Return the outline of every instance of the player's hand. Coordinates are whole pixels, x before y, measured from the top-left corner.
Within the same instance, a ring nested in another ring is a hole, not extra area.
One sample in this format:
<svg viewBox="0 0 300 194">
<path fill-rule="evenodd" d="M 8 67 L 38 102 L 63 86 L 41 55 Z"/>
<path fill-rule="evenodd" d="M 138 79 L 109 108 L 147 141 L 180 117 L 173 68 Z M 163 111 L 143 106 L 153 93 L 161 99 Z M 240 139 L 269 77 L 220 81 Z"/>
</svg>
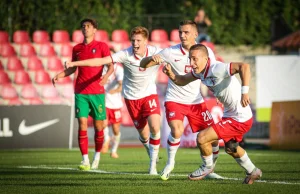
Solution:
<svg viewBox="0 0 300 194">
<path fill-rule="evenodd" d="M 102 80 L 98 83 L 102 86 L 104 86 L 108 81 L 108 77 L 107 76 L 102 76 L 101 79 Z"/>
<path fill-rule="evenodd" d="M 161 55 L 157 54 L 152 56 L 152 60 L 158 64 L 162 63 L 163 62 L 163 58 L 162 60 Z"/>
<path fill-rule="evenodd" d="M 64 64 L 64 68 L 67 69 L 74 66 L 74 63 L 70 61 L 65 61 Z"/>
<path fill-rule="evenodd" d="M 249 96 L 246 92 L 245 94 L 242 94 L 241 100 L 241 104 L 244 108 L 245 107 L 251 103 L 250 100 Z"/>
<path fill-rule="evenodd" d="M 163 68 L 163 72 L 169 77 L 171 78 L 176 76 L 175 75 L 173 72 L 170 64 L 166 64 Z"/>
<path fill-rule="evenodd" d="M 59 79 L 57 75 L 56 76 L 52 78 L 52 83 L 55 88 L 56 81 L 57 83 Z"/>
<path fill-rule="evenodd" d="M 117 93 L 117 91 L 113 89 L 108 92 L 109 94 L 113 94 Z"/>
</svg>

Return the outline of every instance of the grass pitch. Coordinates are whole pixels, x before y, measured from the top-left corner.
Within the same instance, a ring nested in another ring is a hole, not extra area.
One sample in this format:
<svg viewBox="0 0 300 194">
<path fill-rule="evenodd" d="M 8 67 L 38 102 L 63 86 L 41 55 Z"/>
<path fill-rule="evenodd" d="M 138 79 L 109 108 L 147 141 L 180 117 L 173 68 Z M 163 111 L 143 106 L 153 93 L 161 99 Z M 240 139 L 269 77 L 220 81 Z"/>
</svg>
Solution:
<svg viewBox="0 0 300 194">
<path fill-rule="evenodd" d="M 245 176 L 244 172 L 232 158 L 221 151 L 215 171 L 226 179 L 221 180 L 209 179 L 198 181 L 191 181 L 187 179 L 187 175 L 199 167 L 200 163 L 199 151 L 196 149 L 186 149 L 180 148 L 177 154 L 175 168 L 169 180 L 163 181 L 157 176 L 153 176 L 147 175 L 149 160 L 144 148 L 119 148 L 119 159 L 111 159 L 108 154 L 102 154 L 99 166 L 99 170 L 84 172 L 77 170 L 81 157 L 79 150 L 55 149 L 23 150 L 10 150 L 0 151 L 0 193 L 96 193 L 100 194 L 105 193 L 159 193 L 163 194 L 168 193 L 212 193 L 216 194 L 239 193 L 245 194 L 250 193 L 291 193 L 300 193 L 300 153 L 296 152 L 263 150 L 247 150 L 248 154 L 256 166 L 262 169 L 263 173 L 262 179 L 252 185 L 245 185 L 241 184 Z M 162 158 L 158 164 L 158 171 L 162 171 L 167 159 L 166 149 L 161 149 L 159 154 Z M 92 161 L 93 150 L 90 150 L 90 160 Z"/>
</svg>

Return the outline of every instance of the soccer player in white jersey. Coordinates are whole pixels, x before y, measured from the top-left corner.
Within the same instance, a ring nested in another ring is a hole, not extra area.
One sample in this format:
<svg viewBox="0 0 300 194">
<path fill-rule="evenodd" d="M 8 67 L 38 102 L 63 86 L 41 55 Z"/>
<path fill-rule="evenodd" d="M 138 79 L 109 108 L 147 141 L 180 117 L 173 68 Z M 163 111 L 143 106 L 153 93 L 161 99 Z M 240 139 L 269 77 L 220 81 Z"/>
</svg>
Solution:
<svg viewBox="0 0 300 194">
<path fill-rule="evenodd" d="M 203 165 L 198 169 L 189 175 L 189 179 L 194 180 L 201 180 L 213 171 L 213 159 L 210 142 L 220 139 L 223 139 L 225 143 L 225 151 L 234 158 L 239 165 L 247 172 L 243 184 L 251 184 L 262 176 L 262 171 L 255 166 L 251 161 L 246 152 L 239 144 L 243 137 L 243 135 L 249 131 L 253 122 L 251 109 L 249 105 L 250 101 L 248 93 L 250 80 L 250 68 L 248 64 L 237 62 L 230 63 L 214 62 L 210 61 L 208 52 L 206 47 L 200 43 L 191 47 L 189 55 L 191 64 L 193 71 L 185 75 L 175 75 L 172 70 L 170 65 L 165 66 L 164 71 L 175 84 L 182 86 L 199 79 L 209 88 L 224 106 L 224 114 L 222 120 L 218 123 L 212 125 L 204 130 L 200 131 L 197 137 L 197 142 L 200 148 L 203 162 Z M 242 86 L 234 75 L 234 74 L 239 73 L 242 82 Z"/>
<path fill-rule="evenodd" d="M 184 131 L 183 120 L 185 115 L 187 117 L 192 130 L 195 133 L 206 128 L 208 126 L 213 124 L 213 120 L 211 115 L 207 108 L 200 91 L 200 80 L 199 80 L 184 86 L 178 86 L 171 81 L 168 82 L 165 102 L 166 116 L 171 131 L 169 135 L 167 144 L 168 160 L 166 165 L 160 175 L 162 180 L 167 180 L 175 165 L 175 156 L 180 144 L 180 139 Z M 145 68 L 152 67 L 163 62 L 170 64 L 175 73 L 179 75 L 183 75 L 191 72 L 192 68 L 189 62 L 188 54 L 190 47 L 197 43 L 195 40 L 198 35 L 196 23 L 190 20 L 186 20 L 179 23 L 179 34 L 181 43 L 162 50 L 159 54 L 144 58 L 140 65 Z M 213 143 L 212 141 L 215 165 L 217 160 L 219 149 L 219 145 L 218 140 Z M 208 48 L 211 60 L 215 61 L 215 57 L 211 49 Z"/>
<path fill-rule="evenodd" d="M 106 110 L 107 116 L 108 125 L 110 125 L 111 125 L 113 133 L 112 144 L 110 155 L 113 158 L 119 158 L 117 151 L 119 144 L 121 135 L 120 131 L 121 117 L 121 109 L 123 106 L 121 91 L 122 91 L 122 83 L 124 75 L 123 69 L 122 65 L 118 63 L 114 63 L 114 73 L 112 73 L 108 79 L 108 80 L 104 87 L 106 92 L 105 99 Z M 101 151 L 103 153 L 105 153 L 105 149 L 109 149 L 108 148 L 109 145 L 105 145 L 106 143 L 109 144 L 111 138 L 109 136 L 108 126 L 104 129 L 104 144 Z"/>
<path fill-rule="evenodd" d="M 155 81 L 159 67 L 155 66 L 146 69 L 140 67 L 140 62 L 142 58 L 156 54 L 162 50 L 148 44 L 149 31 L 143 27 L 139 26 L 132 29 L 130 35 L 132 46 L 128 48 L 111 55 L 110 57 L 96 58 L 88 60 L 72 62 L 68 62 L 64 65 L 67 67 L 80 66 L 99 66 L 113 62 L 118 62 L 123 64 L 124 70 L 124 76 L 122 93 L 124 97 L 127 108 L 135 126 L 140 135 L 139 139 L 143 144 L 147 151 L 150 158 L 150 163 L 149 174 L 157 174 L 156 165 L 160 144 L 160 108 Z"/>
</svg>

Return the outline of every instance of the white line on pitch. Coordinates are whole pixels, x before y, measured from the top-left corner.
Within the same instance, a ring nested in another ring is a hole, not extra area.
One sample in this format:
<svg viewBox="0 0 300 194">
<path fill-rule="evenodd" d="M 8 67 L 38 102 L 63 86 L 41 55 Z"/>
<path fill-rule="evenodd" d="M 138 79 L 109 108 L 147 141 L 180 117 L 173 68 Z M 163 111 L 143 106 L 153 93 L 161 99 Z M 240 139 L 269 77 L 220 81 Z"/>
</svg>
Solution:
<svg viewBox="0 0 300 194">
<path fill-rule="evenodd" d="M 18 168 L 29 169 L 41 169 L 60 170 L 66 170 L 79 171 L 79 170 L 75 168 L 57 167 L 52 167 L 46 166 L 40 165 L 42 166 L 18 166 Z M 87 171 L 81 171 L 84 172 L 88 172 L 104 174 L 112 174 L 129 175 L 133 175 L 154 176 L 152 175 L 151 175 L 143 173 L 138 173 L 120 172 L 112 172 L 100 170 L 91 170 Z M 292 185 L 300 185 L 300 183 L 298 182 L 294 182 L 276 181 L 258 180 L 256 182 L 272 184 Z M 213 177 L 209 179 L 221 179 L 226 180 L 243 181 L 243 179 L 238 178 L 222 177 L 216 174 L 215 176 L 218 178 L 215 178 Z M 177 174 L 175 173 L 170 176 L 177 177 L 186 177 L 189 175 L 185 174 Z"/>
</svg>

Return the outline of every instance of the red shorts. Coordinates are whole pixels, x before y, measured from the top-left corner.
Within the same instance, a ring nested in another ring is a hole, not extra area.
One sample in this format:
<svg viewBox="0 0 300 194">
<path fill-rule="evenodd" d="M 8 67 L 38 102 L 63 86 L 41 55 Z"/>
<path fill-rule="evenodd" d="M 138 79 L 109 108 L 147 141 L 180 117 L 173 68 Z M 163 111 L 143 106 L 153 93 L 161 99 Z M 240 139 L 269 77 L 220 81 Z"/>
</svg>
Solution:
<svg viewBox="0 0 300 194">
<path fill-rule="evenodd" d="M 160 116 L 160 106 L 158 96 L 156 93 L 155 95 L 151 95 L 137 100 L 131 100 L 125 99 L 125 103 L 127 107 L 128 111 L 135 126 L 138 130 L 143 128 L 146 126 L 147 122 L 147 117 L 150 115 L 155 114 L 159 114 Z"/>
<path fill-rule="evenodd" d="M 108 123 L 109 125 L 111 124 L 120 123 L 121 121 L 121 109 L 112 109 L 106 108 L 106 111 Z"/>
<path fill-rule="evenodd" d="M 192 130 L 194 133 L 205 129 L 210 125 L 214 123 L 213 119 L 210 113 L 207 108 L 205 103 L 195 104 L 189 105 L 172 102 L 168 101 L 169 102 L 165 102 L 166 114 L 167 121 L 169 122 L 173 120 L 179 120 L 183 121 L 184 117 L 185 116 L 186 116 L 188 120 Z"/>
<path fill-rule="evenodd" d="M 219 138 L 224 140 L 224 142 L 228 142 L 229 140 L 233 139 L 238 142 L 242 141 L 243 137 L 243 135 L 249 131 L 251 127 L 253 122 L 253 118 L 252 118 L 245 122 L 239 122 L 231 118 L 222 118 L 222 121 L 221 121 L 217 123 L 212 126 Z"/>
</svg>

